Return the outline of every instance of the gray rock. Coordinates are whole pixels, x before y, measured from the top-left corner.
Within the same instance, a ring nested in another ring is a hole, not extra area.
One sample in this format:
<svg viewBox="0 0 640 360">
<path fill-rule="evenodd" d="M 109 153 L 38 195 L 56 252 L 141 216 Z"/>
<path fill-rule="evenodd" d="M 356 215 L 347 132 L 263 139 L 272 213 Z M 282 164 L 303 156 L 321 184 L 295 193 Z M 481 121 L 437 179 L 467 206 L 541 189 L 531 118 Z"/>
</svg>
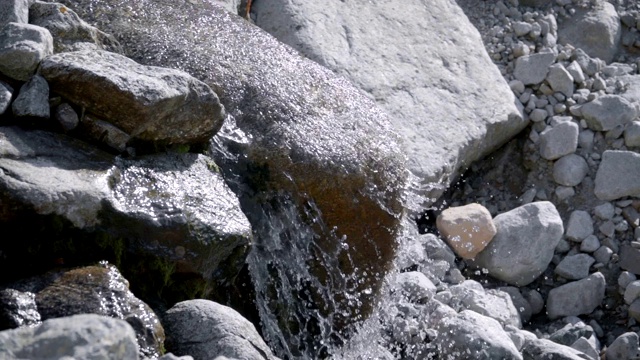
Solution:
<svg viewBox="0 0 640 360">
<path fill-rule="evenodd" d="M 84 21 L 71 9 L 59 3 L 51 2 L 35 1 L 29 9 L 29 23 L 35 25 L 40 26 L 49 30 L 53 37 L 54 50 L 56 53 L 83 50 L 106 50 L 114 52 L 122 53 L 122 48 L 112 35 L 107 34 L 88 24 Z"/>
<path fill-rule="evenodd" d="M 570 154 L 560 158 L 554 163 L 553 172 L 554 181 L 559 184 L 565 186 L 576 186 L 580 184 L 587 174 L 589 170 L 589 167 L 586 161 L 582 156 L 575 154 Z"/>
<path fill-rule="evenodd" d="M 613 254 L 613 250 L 607 246 L 603 245 L 594 252 L 593 255 L 597 262 L 604 264 L 608 264 Z"/>
<path fill-rule="evenodd" d="M 510 337 L 505 332 L 498 321 L 469 310 L 465 310 L 457 314 L 441 318 L 434 327 L 439 335 L 433 341 L 440 355 L 445 358 L 486 360 L 495 359 L 523 359 Z"/>
<path fill-rule="evenodd" d="M 524 128 L 527 124 L 516 105 L 513 94 L 486 52 L 479 33 L 455 2 L 444 0 L 431 0 L 426 8 L 422 0 L 405 0 L 400 7 L 391 1 L 373 2 L 364 7 L 352 2 L 326 2 L 283 0 L 254 2 L 252 12 L 256 14 L 256 24 L 281 41 L 295 48 L 311 59 L 348 78 L 373 98 L 388 113 L 393 124 L 404 140 L 409 169 L 417 176 L 422 186 L 433 188 L 432 183 L 446 185 L 456 177 L 460 168 L 468 165 L 494 150 Z M 437 197 L 438 193 L 429 193 L 429 197 Z M 330 23 L 321 19 L 333 19 Z"/>
<path fill-rule="evenodd" d="M 623 97 L 616 95 L 603 95 L 581 106 L 581 114 L 586 121 L 590 129 L 598 131 L 608 131 L 620 125 L 625 125 L 633 120 L 637 115 L 637 111 L 635 106 Z"/>
<path fill-rule="evenodd" d="M 23 327 L 13 330 L 0 331 L 0 357 L 7 359 L 49 359 L 54 353 L 56 358 L 92 359 L 96 360 L 123 359 L 139 359 L 134 331 L 128 323 L 123 320 L 115 319 L 92 314 L 85 314 L 48 320 L 36 327 Z"/>
<path fill-rule="evenodd" d="M 398 286 L 401 291 L 410 301 L 424 303 L 436 294 L 436 287 L 423 273 L 416 271 L 411 272 L 405 272 L 397 274 L 395 281 L 395 285 Z"/>
<path fill-rule="evenodd" d="M 614 200 L 627 196 L 640 196 L 640 184 L 637 180 L 640 176 L 640 154 L 629 151 L 616 151 L 608 150 L 603 153 L 601 162 L 596 173 L 594 192 L 598 199 L 607 201 Z"/>
<path fill-rule="evenodd" d="M 87 111 L 112 124 L 139 140 L 162 144 L 181 144 L 200 143 L 209 140 L 221 127 L 225 114 L 217 96 L 209 86 L 182 71 L 164 68 L 143 66 L 121 55 L 104 51 L 92 51 L 87 50 L 53 55 L 42 61 L 39 71 L 49 82 L 51 89 L 72 103 L 84 107 Z M 109 91 L 109 96 L 104 96 L 105 91 Z"/>
<path fill-rule="evenodd" d="M 490 275 L 513 285 L 522 286 L 529 284 L 545 271 L 552 259 L 555 248 L 561 239 L 564 232 L 562 221 L 554 205 L 546 201 L 527 204 L 495 217 L 494 222 L 498 231 L 492 242 L 472 262 L 474 266 L 487 269 Z"/>
<path fill-rule="evenodd" d="M 532 110 L 530 114 L 529 115 L 529 119 L 533 122 L 541 122 L 545 120 L 548 116 L 548 112 L 544 109 L 539 109 L 535 108 L 537 109 Z"/>
<path fill-rule="evenodd" d="M 540 313 L 544 308 L 544 300 L 541 294 L 537 290 L 533 289 L 531 290 L 524 290 L 522 294 L 525 299 L 527 300 L 531 307 L 531 311 L 533 315 Z"/>
<path fill-rule="evenodd" d="M 566 69 L 572 77 L 574 82 L 579 84 L 584 82 L 586 79 L 582 69 L 578 63 L 578 62 L 574 60 L 568 65 Z"/>
<path fill-rule="evenodd" d="M 7 110 L 11 104 L 11 100 L 13 95 L 14 90 L 13 89 L 10 85 L 2 81 L 0 81 L 0 115 L 4 114 Z"/>
<path fill-rule="evenodd" d="M 514 73 L 515 78 L 521 81 L 526 85 L 533 85 L 538 84 L 545 80 L 549 71 L 549 67 L 553 64 L 556 58 L 556 55 L 552 53 L 537 53 L 535 54 L 519 57 L 516 62 Z"/>
<path fill-rule="evenodd" d="M 629 147 L 640 147 L 640 121 L 634 121 L 626 125 L 624 133 L 625 146 Z"/>
<path fill-rule="evenodd" d="M 627 332 L 617 337 L 613 343 L 607 348 L 605 355 L 605 360 L 629 360 L 636 359 L 640 356 L 639 343 L 639 338 L 637 333 L 633 332 Z"/>
<path fill-rule="evenodd" d="M 504 292 L 509 295 L 516 309 L 520 316 L 522 323 L 527 323 L 530 319 L 532 315 L 532 308 L 530 302 L 525 298 L 517 287 L 501 287 L 497 289 Z"/>
<path fill-rule="evenodd" d="M 613 5 L 605 1 L 599 0 L 593 8 L 587 9 L 578 9 L 570 21 L 566 21 L 560 26 L 558 32 L 560 44 L 570 44 L 585 51 L 589 56 L 599 58 L 608 63 L 612 61 L 618 49 L 620 43 L 622 30 L 621 29 L 620 19 Z"/>
<path fill-rule="evenodd" d="M 554 271 L 557 275 L 561 276 L 566 279 L 571 280 L 579 280 L 584 278 L 588 276 L 590 267 L 595 263 L 595 259 L 587 254 L 578 254 L 565 257 L 556 267 Z"/>
<path fill-rule="evenodd" d="M 540 8 L 548 5 L 551 4 L 552 0 L 520 0 L 519 3 L 520 6 L 533 7 L 540 7 Z"/>
<path fill-rule="evenodd" d="M 594 252 L 599 249 L 601 245 L 599 239 L 594 235 L 590 235 L 583 239 L 580 245 L 580 251 L 588 253 L 590 253 Z"/>
<path fill-rule="evenodd" d="M 109 122 L 100 119 L 90 114 L 85 114 L 83 120 L 80 124 L 80 129 L 83 136 L 90 139 L 94 140 L 95 142 L 104 144 L 110 148 L 122 153 L 126 150 L 127 146 L 131 140 L 131 136 L 127 133 Z"/>
<path fill-rule="evenodd" d="M 636 280 L 629 283 L 625 288 L 624 295 L 623 294 L 625 303 L 629 305 L 635 301 L 636 299 L 640 297 L 640 281 Z"/>
<path fill-rule="evenodd" d="M 17 117 L 29 117 L 45 119 L 50 119 L 49 94 L 49 86 L 46 80 L 42 77 L 38 75 L 35 75 L 21 87 L 18 95 L 12 105 L 13 114 Z"/>
<path fill-rule="evenodd" d="M 627 271 L 622 271 L 619 276 L 618 279 L 618 284 L 621 289 L 625 289 L 629 284 L 637 280 L 636 275 Z"/>
<path fill-rule="evenodd" d="M 37 309 L 35 294 L 31 292 L 18 290 L 10 288 L 5 288 L 0 291 L 0 329 L 9 329 L 24 326 L 35 326 L 41 324 L 41 317 Z"/>
<path fill-rule="evenodd" d="M 586 278 L 563 285 L 555 288 L 550 291 L 547 299 L 547 314 L 549 318 L 553 319 L 565 316 L 576 316 L 593 312 L 600 304 L 604 298 L 606 284 L 604 275 L 600 273 L 594 273 Z"/>
<path fill-rule="evenodd" d="M 605 203 L 599 205 L 594 208 L 594 214 L 599 218 L 603 220 L 611 220 L 615 214 L 615 208 L 613 204 L 609 202 L 605 202 Z"/>
<path fill-rule="evenodd" d="M 50 32 L 46 29 L 35 25 L 12 22 L 0 29 L 0 72 L 14 79 L 24 81 L 28 80 L 35 72 L 41 60 L 53 53 L 53 40 Z"/>
<path fill-rule="evenodd" d="M 517 21 L 512 24 L 513 30 L 516 36 L 523 36 L 528 34 L 532 29 L 532 25 L 529 23 L 522 21 Z"/>
<path fill-rule="evenodd" d="M 555 160 L 563 156 L 571 154 L 575 152 L 577 148 L 579 129 L 578 125 L 573 122 L 563 122 L 553 127 L 545 129 L 540 135 L 540 153 L 543 158 L 549 160 Z"/>
<path fill-rule="evenodd" d="M 28 19 L 29 11 L 30 0 L 6 0 L 4 4 L 0 8 L 0 28 L 12 22 L 17 23 L 21 23 L 25 24 L 28 23 Z"/>
<path fill-rule="evenodd" d="M 167 353 L 156 359 L 159 360 L 194 360 L 192 356 L 187 355 L 181 356 L 177 356 L 172 353 Z M 213 360 L 229 360 L 228 358 L 220 356 L 221 357 L 217 357 Z"/>
<path fill-rule="evenodd" d="M 588 212 L 580 210 L 576 210 L 571 213 L 566 229 L 566 237 L 570 240 L 577 242 L 581 242 L 590 235 L 592 235 L 594 231 L 593 224 L 591 217 Z"/>
<path fill-rule="evenodd" d="M 67 103 L 62 103 L 55 108 L 54 114 L 54 118 L 60 125 L 64 131 L 69 131 L 75 129 L 79 123 L 79 119 L 78 115 L 75 111 L 72 106 Z"/>
<path fill-rule="evenodd" d="M 563 94 L 568 97 L 572 96 L 574 92 L 574 78 L 561 63 L 557 63 L 549 66 L 549 71 L 546 77 L 546 80 L 554 91 L 559 92 Z"/>
<path fill-rule="evenodd" d="M 584 337 L 581 337 L 572 344 L 571 343 L 570 347 L 581 352 L 588 356 L 590 360 L 600 360 L 600 353 L 589 341 L 589 340 Z"/>
<path fill-rule="evenodd" d="M 519 314 L 513 303 L 509 294 L 498 290 L 485 290 L 480 287 L 479 289 L 473 289 L 465 286 L 466 281 L 460 285 L 452 286 L 450 289 L 453 296 L 450 302 L 450 306 L 457 310 L 467 309 L 478 313 L 496 320 L 504 326 L 509 325 L 521 328 L 522 324 Z"/>
<path fill-rule="evenodd" d="M 167 331 L 166 346 L 168 350 L 177 354 L 188 354 L 197 359 L 209 359 L 220 355 L 232 358 L 251 360 L 273 360 L 277 359 L 262 339 L 252 324 L 233 309 L 208 300 L 190 300 L 177 303 L 165 313 L 164 320 L 164 325 Z"/>
<path fill-rule="evenodd" d="M 629 318 L 635 319 L 636 321 L 640 321 L 640 299 L 636 299 L 628 308 L 628 314 Z"/>
<path fill-rule="evenodd" d="M 571 345 L 580 338 L 590 338 L 594 333 L 593 329 L 589 326 L 583 323 L 579 324 L 575 324 L 569 323 L 562 328 L 554 332 L 550 335 L 548 339 L 559 344 L 567 346 Z"/>
<path fill-rule="evenodd" d="M 572 59 L 578 63 L 583 71 L 589 76 L 593 76 L 599 72 L 606 65 L 604 61 L 600 59 L 595 59 L 591 57 L 581 49 L 578 48 L 573 51 Z"/>
<path fill-rule="evenodd" d="M 546 339 L 537 339 L 526 343 L 522 350 L 523 358 L 525 360 L 538 360 L 542 359 L 563 360 L 589 360 L 584 353 L 578 351 L 570 347 L 556 343 Z"/>
</svg>

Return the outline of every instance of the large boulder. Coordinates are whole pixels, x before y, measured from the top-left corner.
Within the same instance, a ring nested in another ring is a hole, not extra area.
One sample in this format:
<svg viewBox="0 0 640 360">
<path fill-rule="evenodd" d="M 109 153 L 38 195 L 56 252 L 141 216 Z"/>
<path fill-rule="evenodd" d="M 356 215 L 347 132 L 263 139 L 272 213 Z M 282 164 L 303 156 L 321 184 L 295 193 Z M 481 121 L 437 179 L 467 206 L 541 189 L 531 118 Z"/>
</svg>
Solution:
<svg viewBox="0 0 640 360">
<path fill-rule="evenodd" d="M 561 239 L 564 232 L 563 223 L 558 212 L 553 204 L 547 201 L 541 201 L 527 204 L 495 217 L 494 221 L 497 231 L 496 236 L 483 251 L 479 253 L 473 261 L 473 265 L 487 270 L 491 276 L 513 285 L 524 286 L 532 282 L 545 271 L 552 259 L 556 247 Z"/>
<path fill-rule="evenodd" d="M 252 8 L 256 24 L 283 42 L 297 49 L 311 59 L 350 79 L 390 114 L 393 124 L 405 141 L 405 149 L 409 158 L 409 167 L 422 185 L 433 191 L 430 195 L 435 196 L 444 188 L 433 185 L 445 186 L 474 161 L 491 152 L 511 138 L 527 125 L 515 103 L 514 95 L 485 50 L 479 33 L 454 1 L 442 0 L 430 0 L 427 7 L 422 0 L 403 1 L 401 6 L 394 0 L 368 2 L 365 7 L 361 3 L 340 1 L 329 2 L 282 0 L 256 1 Z"/>
<path fill-rule="evenodd" d="M 9 359 L 49 359 L 53 357 L 60 359 L 66 358 L 103 360 L 114 359 L 139 359 L 134 331 L 128 323 L 123 320 L 110 318 L 92 314 L 82 314 L 63 318 L 51 319 L 36 327 L 24 327 L 0 332 L 0 358 Z"/>
<path fill-rule="evenodd" d="M 196 360 L 214 359 L 219 356 L 224 356 L 232 359 L 255 360 L 277 360 L 252 324 L 233 309 L 208 300 L 195 299 L 178 303 L 166 312 L 164 319 L 164 323 L 167 329 L 167 349 L 178 355 L 191 355 Z"/>
<path fill-rule="evenodd" d="M 129 265 L 121 267 L 126 276 L 134 277 L 153 292 L 176 289 L 186 285 L 186 279 L 168 287 L 173 275 L 199 279 L 205 283 L 199 288 L 201 297 L 210 294 L 218 287 L 228 285 L 242 268 L 252 238 L 250 225 L 240 208 L 239 201 L 226 185 L 214 162 L 204 155 L 171 153 L 144 157 L 134 160 L 121 159 L 102 152 L 91 146 L 63 135 L 40 131 L 27 131 L 3 126 L 0 130 L 0 222 L 7 233 L 0 247 L 6 258 L 0 265 L 3 278 L 20 275 L 14 269 L 21 268 L 35 271 L 52 266 L 59 258 L 68 263 L 106 259 Z M 162 273 L 161 277 L 141 282 L 140 276 L 151 272 L 152 268 Z"/>
<path fill-rule="evenodd" d="M 251 256 L 252 275 L 265 277 L 253 282 L 267 288 L 257 292 L 261 296 L 277 296 L 278 280 L 294 290 L 283 288 L 282 293 L 268 302 L 287 309 L 289 301 L 299 309 L 279 310 L 287 319 L 274 325 L 272 319 L 262 318 L 272 326 L 291 324 L 291 332 L 302 332 L 309 317 L 332 316 L 338 329 L 342 324 L 356 322 L 368 313 L 392 259 L 404 201 L 402 197 L 406 178 L 405 158 L 388 118 L 375 104 L 345 79 L 301 56 L 295 51 L 246 21 L 207 1 L 170 3 L 146 0 L 64 0 L 66 4 L 87 21 L 112 34 L 122 43 L 126 54 L 146 65 L 175 67 L 190 73 L 211 86 L 218 94 L 229 115 L 221 134 L 216 137 L 214 153 L 229 181 L 235 185 L 261 245 Z M 322 336 L 310 336 L 315 341 L 321 341 Z"/>
<path fill-rule="evenodd" d="M 210 87 L 186 73 L 178 70 L 141 65 L 121 55 L 101 50 L 85 50 L 58 54 L 47 57 L 40 65 L 39 72 L 48 82 L 52 91 L 57 93 L 72 103 L 111 123 L 136 139 L 148 142 L 166 144 L 185 144 L 206 142 L 221 128 L 224 117 L 224 110 L 215 94 Z"/>
</svg>

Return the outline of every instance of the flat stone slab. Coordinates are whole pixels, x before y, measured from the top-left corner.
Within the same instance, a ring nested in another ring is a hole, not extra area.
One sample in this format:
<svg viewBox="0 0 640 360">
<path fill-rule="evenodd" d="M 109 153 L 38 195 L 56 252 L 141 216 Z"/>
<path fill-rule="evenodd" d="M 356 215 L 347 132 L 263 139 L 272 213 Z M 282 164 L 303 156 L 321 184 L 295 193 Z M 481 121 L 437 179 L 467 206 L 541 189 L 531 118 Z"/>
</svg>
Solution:
<svg viewBox="0 0 640 360">
<path fill-rule="evenodd" d="M 603 153 L 601 162 L 596 173 L 594 192 L 598 199 L 606 201 L 615 200 L 627 196 L 640 197 L 640 165 L 640 154 L 630 151 L 620 151 L 608 150 Z"/>
</svg>

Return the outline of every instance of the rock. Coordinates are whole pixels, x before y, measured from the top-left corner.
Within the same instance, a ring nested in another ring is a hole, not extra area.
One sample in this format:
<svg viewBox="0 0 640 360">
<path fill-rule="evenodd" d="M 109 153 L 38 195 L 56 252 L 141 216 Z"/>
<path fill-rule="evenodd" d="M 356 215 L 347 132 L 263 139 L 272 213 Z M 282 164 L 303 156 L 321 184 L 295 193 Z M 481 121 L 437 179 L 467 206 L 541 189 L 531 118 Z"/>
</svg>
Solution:
<svg viewBox="0 0 640 360">
<path fill-rule="evenodd" d="M 465 309 L 473 311 L 496 320 L 504 326 L 509 325 L 521 328 L 522 324 L 519 314 L 512 301 L 510 295 L 502 291 L 496 290 L 484 290 L 479 283 L 477 288 L 470 288 L 467 284 L 472 281 L 468 280 L 460 284 L 450 288 L 453 296 L 450 303 L 453 308 L 458 310 Z"/>
<path fill-rule="evenodd" d="M 529 23 L 522 21 L 517 21 L 512 24 L 513 28 L 513 30 L 516 36 L 523 36 L 528 34 L 532 29 L 532 25 Z"/>
<path fill-rule="evenodd" d="M 14 90 L 13 89 L 10 85 L 2 81 L 0 81 L 0 115 L 4 114 L 10 106 Z"/>
<path fill-rule="evenodd" d="M 615 208 L 613 204 L 609 202 L 605 202 L 605 203 L 599 205 L 594 208 L 594 214 L 599 218 L 603 220 L 611 220 L 615 214 Z"/>
<path fill-rule="evenodd" d="M 393 258 L 404 208 L 404 195 L 407 173 L 400 137 L 392 130 L 388 116 L 348 80 L 301 56 L 299 52 L 283 44 L 243 19 L 207 2 L 200 2 L 195 6 L 188 2 L 170 3 L 133 0 L 64 0 L 85 20 L 116 36 L 129 56 L 146 65 L 177 67 L 195 76 L 216 90 L 229 115 L 222 131 L 216 136 L 211 153 L 242 199 L 261 247 L 249 260 L 264 277 L 256 282 L 266 287 L 256 292 L 261 296 L 275 296 L 264 301 L 282 307 L 279 312 L 299 328 L 306 328 L 306 323 L 325 320 L 315 317 L 332 317 L 336 331 L 365 318 L 369 313 Z M 284 286 L 272 275 L 274 266 L 289 278 L 302 278 L 299 291 L 327 294 L 327 298 L 313 297 L 313 310 L 296 300 L 289 306 L 277 298 L 279 292 L 268 290 Z M 283 236 L 292 238 L 290 251 L 283 252 L 277 229 Z M 309 273 L 303 274 L 293 265 L 306 261 Z M 322 341 L 321 336 L 305 332 L 312 342 Z M 278 325 L 274 319 L 267 319 L 269 328 L 277 329 Z M 489 93 L 483 83 L 480 93 Z M 435 162 L 432 152 L 426 158 Z M 296 348 L 307 345 L 299 343 L 291 346 Z"/>
<path fill-rule="evenodd" d="M 593 255 L 597 262 L 604 264 L 608 264 L 613 254 L 613 250 L 612 250 L 607 246 L 603 245 L 594 252 Z"/>
<path fill-rule="evenodd" d="M 574 80 L 574 82 L 579 84 L 585 82 L 586 78 L 580 66 L 577 61 L 574 60 L 568 65 L 566 69 Z"/>
<path fill-rule="evenodd" d="M 570 154 L 562 157 L 555 162 L 553 168 L 553 173 L 554 181 L 559 184 L 565 186 L 576 186 L 580 184 L 587 174 L 589 170 L 588 164 L 582 156 L 574 154 Z"/>
<path fill-rule="evenodd" d="M 581 106 L 581 114 L 586 121 L 590 129 L 598 131 L 608 131 L 620 125 L 624 125 L 632 121 L 637 115 L 637 111 L 634 105 L 621 96 L 615 95 L 603 95 Z"/>
<path fill-rule="evenodd" d="M 483 250 L 496 234 L 496 230 L 490 213 L 484 206 L 476 203 L 458 207 L 451 207 L 443 210 L 437 218 L 436 223 L 438 229 L 447 242 L 460 257 L 467 259 L 474 258 L 479 252 Z"/>
<path fill-rule="evenodd" d="M 571 280 L 579 280 L 585 278 L 589 275 L 589 270 L 591 266 L 596 262 L 594 258 L 586 254 L 577 254 L 575 255 L 567 256 L 557 265 L 554 272 L 558 275 L 566 279 Z"/>
<path fill-rule="evenodd" d="M 27 24 L 11 22 L 0 29 L 0 72 L 14 79 L 24 81 L 28 80 L 35 72 L 41 60 L 53 53 L 53 40 L 51 35 L 48 30 L 38 26 Z"/>
<path fill-rule="evenodd" d="M 475 267 L 487 269 L 490 275 L 513 285 L 522 286 L 529 284 L 544 272 L 551 261 L 556 246 L 561 239 L 564 232 L 562 221 L 554 205 L 547 201 L 541 201 L 524 205 L 505 213 L 500 214 L 494 218 L 497 233 L 492 242 L 480 253 L 476 257 L 472 263 Z"/>
<path fill-rule="evenodd" d="M 273 360 L 277 359 L 262 339 L 252 324 L 233 309 L 211 301 L 198 299 L 179 302 L 166 312 L 163 322 L 168 334 L 166 341 L 167 350 L 179 355 L 190 355 L 197 359 L 207 359 L 222 356 L 233 358 L 251 360 Z"/>
<path fill-rule="evenodd" d="M 624 289 L 631 283 L 635 281 L 636 281 L 636 275 L 627 271 L 622 271 L 619 276 L 618 279 L 618 284 L 620 288 L 620 289 Z"/>
<path fill-rule="evenodd" d="M 570 240 L 577 242 L 581 242 L 582 241 L 589 236 L 593 234 L 594 229 L 593 226 L 593 222 L 588 212 L 580 210 L 576 210 L 571 213 L 566 229 L 566 237 Z"/>
<path fill-rule="evenodd" d="M 599 58 L 608 63 L 612 61 L 618 49 L 621 38 L 621 28 L 620 19 L 613 5 L 605 1 L 598 0 L 593 8 L 589 9 L 578 9 L 570 21 L 566 21 L 560 24 L 558 32 L 560 44 L 570 44 L 585 51 L 589 56 Z"/>
<path fill-rule="evenodd" d="M 374 2 L 365 7 L 349 2 L 322 3 L 310 1 L 273 0 L 266 2 L 255 2 L 251 9 L 256 16 L 256 24 L 281 41 L 295 48 L 311 59 L 346 77 L 371 96 L 388 113 L 393 124 L 405 142 L 405 151 L 408 155 L 408 167 L 418 178 L 422 186 L 433 188 L 432 184 L 440 184 L 446 187 L 459 174 L 459 170 L 490 153 L 528 125 L 515 103 L 515 97 L 484 49 L 480 35 L 455 2 L 444 0 L 432 0 L 426 8 L 422 0 L 405 0 L 400 8 L 391 2 Z M 436 188 L 427 193 L 428 197 L 438 198 L 441 189 Z M 427 206 L 432 201 L 425 199 Z"/>
<path fill-rule="evenodd" d="M 83 50 L 106 50 L 119 53 L 122 53 L 121 46 L 113 36 L 105 33 L 90 25 L 81 19 L 74 11 L 59 3 L 52 3 L 40 1 L 35 1 L 29 9 L 29 23 L 46 28 L 52 34 L 55 53 Z"/>
<path fill-rule="evenodd" d="M 539 109 L 535 108 L 537 109 L 532 110 L 530 114 L 529 115 L 530 120 L 533 122 L 541 122 L 545 120 L 548 116 L 548 112 L 544 109 Z"/>
<path fill-rule="evenodd" d="M 508 294 L 512 300 L 513 304 L 520 316 L 521 322 L 522 323 L 530 322 L 529 321 L 532 315 L 532 308 L 530 302 L 525 298 L 517 287 L 501 287 L 497 289 Z"/>
<path fill-rule="evenodd" d="M 439 354 L 444 357 L 485 360 L 496 359 L 523 359 L 516 347 L 497 321 L 469 310 L 464 310 L 457 314 L 440 319 L 434 327 L 438 334 L 434 341 Z"/>
<path fill-rule="evenodd" d="M 49 87 L 47 81 L 42 77 L 38 75 L 35 75 L 21 87 L 18 95 L 12 105 L 13 114 L 17 117 L 24 117 L 46 119 L 50 119 L 49 94 Z"/>
<path fill-rule="evenodd" d="M 218 98 L 209 86 L 181 71 L 164 68 L 143 66 L 121 55 L 104 51 L 92 51 L 86 50 L 53 55 L 42 61 L 39 71 L 49 82 L 51 89 L 72 103 L 85 108 L 87 112 L 94 114 L 103 120 L 111 123 L 136 139 L 161 144 L 184 144 L 201 143 L 210 139 L 221 127 L 224 116 L 224 110 Z M 110 96 L 104 97 L 104 91 L 108 91 Z"/>
<path fill-rule="evenodd" d="M 14 255 L 0 263 L 2 272 L 20 266 L 39 268 L 52 257 L 82 257 L 85 261 L 94 256 L 107 256 L 103 252 L 109 250 L 112 258 L 119 257 L 136 272 L 137 280 L 144 282 L 143 274 L 152 275 L 151 267 L 170 268 L 174 271 L 164 275 L 184 285 L 164 289 L 167 296 L 174 290 L 183 291 L 189 284 L 180 277 L 188 277 L 191 282 L 202 282 L 203 296 L 207 296 L 229 285 L 244 265 L 249 245 L 252 240 L 250 224 L 240 208 L 239 201 L 227 186 L 213 161 L 205 155 L 168 153 L 122 160 L 64 135 L 41 131 L 25 131 L 18 128 L 0 127 L 0 222 L 7 231 L 7 240 L 0 245 L 0 252 Z M 155 283 L 149 286 L 156 292 L 165 285 Z M 64 238 L 65 242 L 51 241 L 52 236 Z M 30 255 L 16 256 L 28 251 Z M 29 251 L 29 246 L 40 251 Z M 82 255 L 73 252 L 84 250 Z M 29 228 L 20 224 L 32 224 Z"/>
<path fill-rule="evenodd" d="M 628 308 L 628 314 L 629 318 L 631 318 L 637 321 L 640 321 L 640 299 L 636 299 Z"/>
<path fill-rule="evenodd" d="M 416 271 L 411 272 L 405 272 L 397 274 L 395 281 L 395 283 L 406 297 L 413 302 L 426 303 L 436 292 L 436 287 L 423 273 Z"/>
<path fill-rule="evenodd" d="M 594 333 L 593 329 L 589 326 L 585 326 L 584 323 L 580 324 L 576 324 L 568 323 L 562 328 L 554 332 L 550 335 L 548 339 L 556 343 L 567 346 L 571 345 L 580 338 L 590 338 Z"/>
<path fill-rule="evenodd" d="M 640 297 L 640 281 L 635 280 L 630 283 L 625 287 L 624 296 L 624 302 L 629 305 L 635 301 L 636 299 Z"/>
<path fill-rule="evenodd" d="M 55 120 L 58 122 L 64 131 L 70 131 L 76 128 L 79 123 L 79 119 L 77 114 L 70 104 L 66 103 L 62 103 L 55 108 L 54 115 Z"/>
<path fill-rule="evenodd" d="M 37 309 L 37 305 L 35 299 L 35 294 L 31 292 L 24 292 L 9 288 L 5 288 L 0 291 L 0 322 L 0 330 L 10 329 L 25 326 L 35 326 L 41 324 L 41 317 Z"/>
<path fill-rule="evenodd" d="M 591 57 L 580 48 L 574 50 L 571 59 L 577 62 L 585 73 L 590 76 L 593 76 L 600 72 L 606 64 L 603 60 L 599 59 L 595 59 Z"/>
<path fill-rule="evenodd" d="M 572 97 L 574 90 L 574 79 L 572 75 L 567 71 L 561 63 L 557 63 L 549 66 L 549 71 L 546 77 L 546 80 L 549 84 L 554 92 L 559 92 L 563 94 L 568 97 Z"/>
<path fill-rule="evenodd" d="M 588 253 L 590 253 L 594 252 L 599 249 L 601 245 L 596 235 L 590 235 L 583 239 L 580 245 L 580 251 Z"/>
<path fill-rule="evenodd" d="M 594 192 L 598 199 L 607 201 L 614 200 L 627 196 L 640 196 L 640 184 L 637 180 L 640 176 L 640 154 L 629 151 L 620 151 L 608 150 L 603 153 L 601 162 L 596 173 Z"/>
<path fill-rule="evenodd" d="M 98 266 L 90 266 L 64 271 L 50 273 L 13 284 L 8 287 L 26 293 L 35 293 L 35 300 L 40 318 L 44 320 L 82 314 L 95 314 L 125 320 L 130 324 L 136 333 L 137 345 L 141 357 L 158 357 L 162 351 L 165 334 L 158 318 L 149 306 L 134 296 L 129 289 L 129 284 L 114 266 L 103 263 Z"/>
<path fill-rule="evenodd" d="M 0 332 L 0 357 L 8 359 L 28 358 L 33 359 L 49 359 L 54 353 L 56 358 L 65 359 L 69 358 L 82 359 L 108 360 L 113 358 L 124 359 L 139 359 L 134 331 L 128 323 L 122 320 L 110 318 L 92 314 L 85 314 L 49 320 L 36 327 L 24 327 Z"/>
<path fill-rule="evenodd" d="M 520 6 L 533 7 L 543 7 L 551 3 L 553 1 L 549 0 L 519 0 L 519 4 Z"/>
<path fill-rule="evenodd" d="M 627 332 L 617 337 L 613 343 L 608 347 L 605 353 L 605 360 L 629 360 L 638 358 L 640 356 L 639 345 L 639 338 L 637 333 L 631 332 Z"/>
<path fill-rule="evenodd" d="M 106 121 L 101 120 L 90 114 L 85 114 L 83 120 L 80 124 L 80 129 L 84 138 L 90 139 L 99 144 L 104 144 L 109 148 L 121 153 L 125 151 L 131 140 L 131 136 L 121 129 Z"/>
<path fill-rule="evenodd" d="M 585 360 L 585 355 L 582 353 L 570 347 L 556 343 L 552 341 L 544 339 L 539 339 L 526 342 L 522 350 L 523 360 L 530 360 L 551 359 L 555 360 Z"/>
<path fill-rule="evenodd" d="M 566 284 L 555 288 L 550 291 L 547 300 L 547 314 L 550 319 L 553 319 L 565 316 L 576 316 L 593 312 L 600 304 L 604 298 L 606 284 L 604 275 L 600 273 L 594 273 L 584 279 L 572 282 Z"/>
<path fill-rule="evenodd" d="M 28 19 L 30 0 L 7 0 L 0 9 L 0 29 L 6 25 L 11 22 L 16 23 L 20 23 L 24 24 L 28 23 Z"/>
<path fill-rule="evenodd" d="M 589 340 L 584 337 L 581 337 L 572 344 L 570 347 L 583 353 L 591 360 L 598 360 L 600 357 L 600 353 Z"/>
<path fill-rule="evenodd" d="M 544 159 L 551 160 L 555 160 L 563 156 L 571 154 L 576 151 L 579 131 L 578 125 L 573 122 L 562 122 L 553 127 L 549 127 L 540 134 L 540 154 Z"/>
<path fill-rule="evenodd" d="M 640 147 L 640 121 L 634 121 L 626 125 L 624 133 L 625 145 L 628 147 Z"/>
<path fill-rule="evenodd" d="M 530 290 L 526 291 L 523 291 L 523 297 L 527 300 L 531 307 L 531 311 L 534 315 L 539 313 L 543 310 L 544 306 L 544 300 L 542 296 L 538 291 L 534 290 Z"/>
<path fill-rule="evenodd" d="M 549 67 L 553 64 L 556 58 L 556 55 L 552 53 L 537 53 L 535 54 L 519 57 L 516 61 L 514 73 L 515 78 L 521 81 L 526 85 L 532 85 L 539 84 L 545 80 L 549 71 Z"/>
</svg>

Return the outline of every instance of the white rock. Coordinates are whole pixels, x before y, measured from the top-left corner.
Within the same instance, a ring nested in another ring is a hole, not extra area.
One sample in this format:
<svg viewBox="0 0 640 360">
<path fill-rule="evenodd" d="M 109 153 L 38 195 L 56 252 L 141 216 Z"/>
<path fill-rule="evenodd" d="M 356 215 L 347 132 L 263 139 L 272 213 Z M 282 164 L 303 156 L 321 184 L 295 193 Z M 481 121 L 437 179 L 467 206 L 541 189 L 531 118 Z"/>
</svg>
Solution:
<svg viewBox="0 0 640 360">
<path fill-rule="evenodd" d="M 614 151 L 608 150 L 603 153 L 602 160 L 596 173 L 594 193 L 601 200 L 609 201 L 618 199 L 627 196 L 640 196 L 640 164 L 640 154 L 628 151 Z"/>
<path fill-rule="evenodd" d="M 559 184 L 565 186 L 574 186 L 579 185 L 588 173 L 589 167 L 583 157 L 575 154 L 570 154 L 560 158 L 554 163 L 553 172 L 554 181 Z"/>
<path fill-rule="evenodd" d="M 540 155 L 545 159 L 550 160 L 554 160 L 566 155 L 574 153 L 577 148 L 579 129 L 578 125 L 572 122 L 563 122 L 554 127 L 546 129 L 540 135 Z"/>
</svg>

